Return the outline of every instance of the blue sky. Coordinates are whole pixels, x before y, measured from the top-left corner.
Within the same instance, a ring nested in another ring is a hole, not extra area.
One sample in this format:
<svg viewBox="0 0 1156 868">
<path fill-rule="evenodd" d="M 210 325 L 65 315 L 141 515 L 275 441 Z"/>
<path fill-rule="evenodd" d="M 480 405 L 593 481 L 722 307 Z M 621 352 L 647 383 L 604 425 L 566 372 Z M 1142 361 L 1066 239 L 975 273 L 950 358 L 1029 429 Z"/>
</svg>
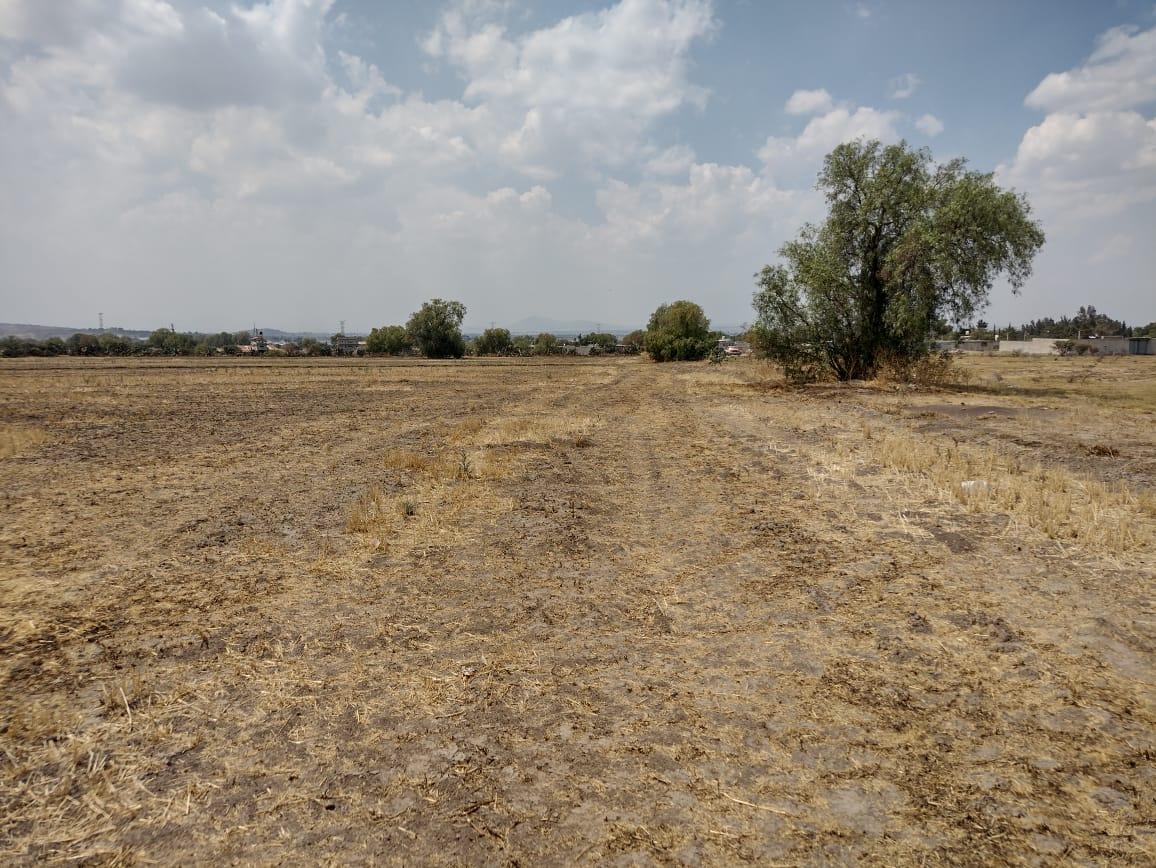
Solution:
<svg viewBox="0 0 1156 868">
<path fill-rule="evenodd" d="M 811 186 L 823 154 L 840 141 L 865 135 L 929 146 L 938 159 L 961 155 L 1029 196 L 1050 239 L 1020 297 L 997 285 L 986 318 L 998 322 L 1069 313 L 1086 302 L 1136 323 L 1156 320 L 1156 119 L 1156 6 L 1151 2 L 750 2 L 695 0 L 370 2 L 366 0 L 57 0 L 0 0 L 0 320 L 87 325 L 97 320 L 133 327 L 238 328 L 254 322 L 290 329 L 358 328 L 399 321 L 434 294 L 463 300 L 473 326 L 537 316 L 635 325 L 661 301 L 692 297 L 720 324 L 749 321 L 753 274 L 808 220 L 821 219 L 823 205 Z"/>
</svg>

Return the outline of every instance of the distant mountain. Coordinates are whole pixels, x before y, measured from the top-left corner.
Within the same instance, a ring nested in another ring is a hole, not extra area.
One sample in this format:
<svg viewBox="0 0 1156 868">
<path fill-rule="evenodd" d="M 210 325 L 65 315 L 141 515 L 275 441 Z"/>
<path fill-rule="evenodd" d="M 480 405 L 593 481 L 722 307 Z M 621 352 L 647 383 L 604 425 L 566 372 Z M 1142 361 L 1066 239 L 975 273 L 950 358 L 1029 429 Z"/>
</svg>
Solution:
<svg viewBox="0 0 1156 868">
<path fill-rule="evenodd" d="M 96 327 L 69 327 L 14 323 L 0 323 L 0 338 L 9 336 L 42 341 L 54 337 L 65 339 L 77 333 L 100 334 L 101 330 Z M 278 329 L 266 328 L 262 330 L 267 339 L 275 341 L 297 340 L 309 337 L 327 341 L 332 334 L 328 332 L 313 332 L 285 331 Z M 151 330 L 142 330 L 124 329 L 117 327 L 109 327 L 104 329 L 105 334 L 115 335 L 144 340 L 151 334 Z M 230 329 L 229 332 L 248 331 L 248 329 Z"/>
<path fill-rule="evenodd" d="M 15 337 L 36 340 L 46 340 L 53 337 L 65 339 L 77 333 L 85 333 L 96 334 L 100 332 L 100 328 L 92 327 L 73 327 L 49 326 L 34 324 L 6 323 L 0 323 L 0 337 Z M 115 327 L 105 328 L 104 333 L 115 335 L 141 339 L 147 338 L 151 332 L 144 330 L 128 330 Z"/>
</svg>

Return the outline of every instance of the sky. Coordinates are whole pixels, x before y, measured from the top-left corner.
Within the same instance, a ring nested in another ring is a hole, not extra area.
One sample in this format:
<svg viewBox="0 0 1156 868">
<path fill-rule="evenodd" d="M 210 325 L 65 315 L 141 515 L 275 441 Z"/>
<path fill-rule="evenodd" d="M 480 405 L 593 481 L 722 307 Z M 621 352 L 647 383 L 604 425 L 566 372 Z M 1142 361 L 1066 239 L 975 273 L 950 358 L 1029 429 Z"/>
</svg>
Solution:
<svg viewBox="0 0 1156 868">
<path fill-rule="evenodd" d="M 818 0 L 809 3 L 750 0 L 414 0 L 0 0 L 0 321 L 93 327 L 103 312 L 105 326 L 213 331 L 257 327 L 321 331 L 401 323 L 427 298 L 455 298 L 468 306 L 467 326 L 514 325 L 527 316 L 637 326 L 663 301 L 691 298 L 720 326 L 750 322 L 754 275 L 807 221 L 821 221 L 825 208 L 813 182 L 824 155 L 840 142 L 863 137 L 930 148 L 937 161 L 959 156 L 1028 197 L 1049 238 L 1021 295 L 997 283 L 984 318 L 996 324 L 1071 313 L 1086 304 L 1136 325 L 1156 320 L 1156 9 L 1152 0 L 959 0 Z"/>
</svg>

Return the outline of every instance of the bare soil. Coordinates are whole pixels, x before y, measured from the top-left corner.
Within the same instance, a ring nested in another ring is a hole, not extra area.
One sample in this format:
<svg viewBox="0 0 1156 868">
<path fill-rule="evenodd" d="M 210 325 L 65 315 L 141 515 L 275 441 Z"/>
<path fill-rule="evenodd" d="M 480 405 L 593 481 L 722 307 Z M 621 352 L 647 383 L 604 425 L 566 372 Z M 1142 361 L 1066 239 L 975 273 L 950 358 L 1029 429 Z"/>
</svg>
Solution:
<svg viewBox="0 0 1156 868">
<path fill-rule="evenodd" d="M 13 361 L 0 365 L 0 483 L 0 861 L 195 864 L 354 862 L 390 863 L 1151 864 L 1156 858 L 1156 620 L 1156 401 L 1156 361 L 999 360 L 975 360 L 971 384 L 935 392 L 900 386 L 788 388 L 759 363 L 654 365 L 639 359 L 574 361 L 356 362 Z M 990 475 L 964 493 L 957 478 L 980 467 Z"/>
</svg>

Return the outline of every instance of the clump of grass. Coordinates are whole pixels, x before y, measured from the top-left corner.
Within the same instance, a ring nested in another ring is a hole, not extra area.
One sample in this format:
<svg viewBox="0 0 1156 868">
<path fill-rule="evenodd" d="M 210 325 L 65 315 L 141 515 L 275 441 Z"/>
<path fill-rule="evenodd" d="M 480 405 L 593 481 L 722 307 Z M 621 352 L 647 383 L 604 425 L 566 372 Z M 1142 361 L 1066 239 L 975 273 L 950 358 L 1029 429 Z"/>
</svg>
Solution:
<svg viewBox="0 0 1156 868">
<path fill-rule="evenodd" d="M 406 498 L 400 498 L 397 503 L 399 514 L 404 518 L 411 518 L 417 516 L 417 505 L 412 499 Z"/>
<path fill-rule="evenodd" d="M 1119 457 L 1120 453 L 1118 449 L 1108 444 L 1098 443 L 1085 447 L 1086 451 L 1089 455 L 1115 458 Z"/>
<path fill-rule="evenodd" d="M 459 440 L 467 438 L 476 434 L 484 428 L 485 424 L 483 420 L 476 417 L 472 417 L 462 422 L 455 427 L 451 433 L 449 439 L 454 440 Z"/>
<path fill-rule="evenodd" d="M 396 449 L 387 453 L 384 460 L 385 465 L 387 469 L 402 470 L 417 473 L 426 471 L 433 465 L 434 460 L 428 456 L 407 449 Z"/>
<path fill-rule="evenodd" d="M 354 503 L 347 521 L 347 530 L 352 533 L 367 533 L 380 524 L 386 515 L 385 496 L 379 487 L 373 486 Z"/>
<path fill-rule="evenodd" d="M 465 450 L 458 450 L 457 459 L 455 470 L 455 477 L 460 480 L 469 480 L 477 477 L 477 471 L 472 456 Z"/>
<path fill-rule="evenodd" d="M 39 429 L 4 424 L 0 426 L 0 459 L 16 456 L 33 448 L 38 445 L 46 439 L 44 432 Z"/>
</svg>

